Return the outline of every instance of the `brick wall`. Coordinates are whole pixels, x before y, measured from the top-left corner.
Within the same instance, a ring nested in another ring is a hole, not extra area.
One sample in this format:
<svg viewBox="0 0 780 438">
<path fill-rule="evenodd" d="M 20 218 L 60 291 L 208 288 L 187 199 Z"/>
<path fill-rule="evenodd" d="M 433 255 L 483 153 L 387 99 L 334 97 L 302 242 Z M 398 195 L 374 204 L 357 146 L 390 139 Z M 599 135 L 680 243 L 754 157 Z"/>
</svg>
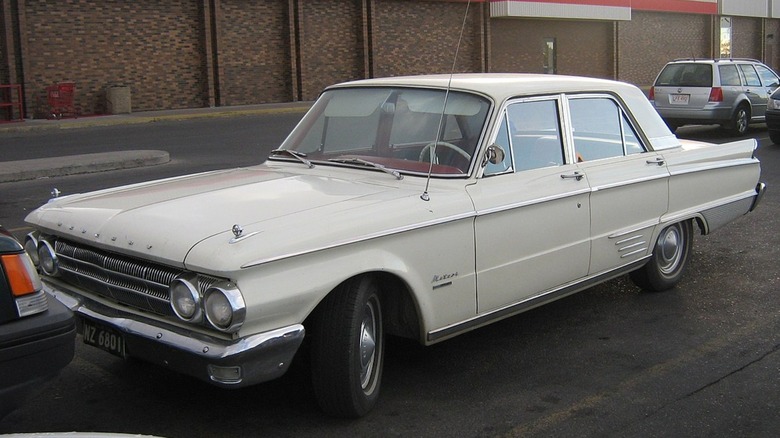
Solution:
<svg viewBox="0 0 780 438">
<path fill-rule="evenodd" d="M 373 26 L 373 61 L 374 75 L 378 77 L 430 73 L 449 73 L 452 68 L 461 28 L 466 10 L 466 3 L 462 2 L 453 3 L 433 1 L 384 0 L 375 2 L 376 8 Z M 481 23 L 480 4 L 470 5 L 463 39 L 459 49 L 455 72 L 480 72 L 482 68 Z"/>
<path fill-rule="evenodd" d="M 23 75 L 28 116 L 42 117 L 46 109 L 45 86 L 68 80 L 76 81 L 78 105 L 84 114 L 98 114 L 106 111 L 106 88 L 117 83 L 131 87 L 133 111 L 310 100 L 329 84 L 362 77 L 450 72 L 467 4 L 459 0 L 79 0 L 0 0 L 0 35 L 18 40 L 0 44 L 0 83 Z M 663 64 L 674 57 L 711 56 L 715 44 L 712 39 L 713 16 L 632 11 L 632 21 L 564 20 L 489 18 L 489 4 L 471 3 L 455 68 L 455 72 L 542 72 L 542 44 L 545 37 L 557 39 L 557 73 L 621 79 L 642 86 L 649 85 Z M 764 54 L 773 67 L 780 62 L 780 20 L 734 17 L 734 56 L 759 58 Z M 9 60 L 8 46 L 19 51 Z M 763 29 L 777 40 L 764 40 Z"/>
<path fill-rule="evenodd" d="M 657 74 L 666 63 L 674 58 L 699 57 L 711 57 L 713 44 L 711 42 L 711 16 L 694 14 L 676 14 L 634 11 L 631 21 L 618 23 L 618 79 L 643 87 L 648 87 L 653 83 Z"/>
<path fill-rule="evenodd" d="M 555 38 L 557 53 L 557 74 L 582 75 L 594 77 L 613 78 L 613 22 L 511 19 L 495 19 L 491 21 L 491 72 L 506 72 L 543 73 L 544 62 L 542 49 L 545 38 Z"/>
<path fill-rule="evenodd" d="M 287 0 L 248 1 L 244 0 L 221 0 L 217 26 L 219 33 L 217 48 L 218 52 L 217 56 L 221 74 L 219 78 L 221 105 L 241 105 L 258 103 L 285 102 L 293 100 L 291 63 L 290 58 L 290 20 Z"/>
<path fill-rule="evenodd" d="M 25 0 L 24 5 L 27 23 L 25 29 L 27 68 L 25 82 L 29 108 L 34 108 L 38 115 L 46 110 L 45 86 L 64 81 L 75 81 L 77 89 L 76 103 L 85 114 L 105 112 L 105 89 L 115 83 L 131 87 L 133 110 L 197 107 L 203 106 L 204 100 L 202 29 L 201 11 L 195 0 L 134 0 Z"/>
<path fill-rule="evenodd" d="M 761 28 L 762 20 L 758 18 L 742 17 L 732 17 L 732 57 L 761 59 L 761 40 L 763 37 Z"/>
<path fill-rule="evenodd" d="M 364 78 L 363 27 L 361 2 L 352 0 L 306 0 L 301 3 L 299 11 L 301 96 L 302 100 L 313 100 L 323 88 L 331 84 L 348 80 Z"/>
<path fill-rule="evenodd" d="M 5 33 L 12 30 L 8 28 L 12 26 L 11 21 L 12 17 L 8 17 L 7 14 L 6 9 L 10 10 L 5 3 L 0 1 L 0 84 L 5 84 L 9 83 L 10 72 L 8 68 L 12 65 L 7 48 L 8 41 Z"/>
</svg>

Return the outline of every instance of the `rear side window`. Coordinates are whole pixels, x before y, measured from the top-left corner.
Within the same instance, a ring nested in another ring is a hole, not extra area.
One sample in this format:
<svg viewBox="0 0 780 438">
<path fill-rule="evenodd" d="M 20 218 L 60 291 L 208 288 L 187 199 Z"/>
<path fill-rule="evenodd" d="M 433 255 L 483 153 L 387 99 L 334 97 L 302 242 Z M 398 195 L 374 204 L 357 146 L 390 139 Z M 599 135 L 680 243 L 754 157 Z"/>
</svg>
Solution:
<svg viewBox="0 0 780 438">
<path fill-rule="evenodd" d="M 665 67 L 659 76 L 656 82 L 655 86 L 673 86 L 696 87 L 710 87 L 712 83 L 712 65 L 708 64 L 684 63 L 678 64 L 670 64 Z"/>
<path fill-rule="evenodd" d="M 572 98 L 569 102 L 576 159 L 580 162 L 634 154 L 644 152 L 644 149 L 622 110 L 612 99 L 599 97 L 589 97 L 587 98 Z"/>
<path fill-rule="evenodd" d="M 758 75 L 752 65 L 744 64 L 740 64 L 739 67 L 743 73 L 745 77 L 746 81 L 746 85 L 751 86 L 761 86 L 761 82 Z"/>
<path fill-rule="evenodd" d="M 720 76 L 721 86 L 741 86 L 739 74 L 735 65 L 731 64 L 729 65 L 722 65 L 718 66 Z"/>
</svg>

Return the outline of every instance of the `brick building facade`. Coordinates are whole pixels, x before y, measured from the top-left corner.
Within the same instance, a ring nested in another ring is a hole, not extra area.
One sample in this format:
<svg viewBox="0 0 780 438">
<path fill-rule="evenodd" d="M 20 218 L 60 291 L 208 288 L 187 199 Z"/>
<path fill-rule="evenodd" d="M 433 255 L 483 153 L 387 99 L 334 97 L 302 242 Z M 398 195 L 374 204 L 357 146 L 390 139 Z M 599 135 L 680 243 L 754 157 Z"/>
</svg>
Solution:
<svg viewBox="0 0 780 438">
<path fill-rule="evenodd" d="M 679 57 L 712 57 L 718 54 L 720 17 L 728 11 L 731 0 L 545 0 L 531 1 L 493 0 L 293 0 L 0 0 L 0 84 L 22 84 L 26 118 L 46 116 L 46 86 L 65 81 L 76 82 L 76 104 L 84 115 L 106 113 L 106 90 L 115 85 L 130 87 L 134 111 L 312 100 L 328 84 L 353 79 L 394 75 L 450 72 L 457 47 L 456 72 L 544 72 L 544 42 L 555 41 L 555 73 L 614 78 L 647 87 L 666 60 Z M 773 18 L 771 6 L 776 0 L 739 0 L 748 5 L 765 4 L 766 13 L 737 11 L 733 14 L 732 56 L 758 58 L 777 68 L 780 51 L 774 46 L 774 35 L 780 41 L 780 20 Z M 670 5 L 664 10 L 644 5 Z M 11 116 L 0 111 L 0 120 Z M 464 37 L 458 45 L 462 25 Z"/>
</svg>

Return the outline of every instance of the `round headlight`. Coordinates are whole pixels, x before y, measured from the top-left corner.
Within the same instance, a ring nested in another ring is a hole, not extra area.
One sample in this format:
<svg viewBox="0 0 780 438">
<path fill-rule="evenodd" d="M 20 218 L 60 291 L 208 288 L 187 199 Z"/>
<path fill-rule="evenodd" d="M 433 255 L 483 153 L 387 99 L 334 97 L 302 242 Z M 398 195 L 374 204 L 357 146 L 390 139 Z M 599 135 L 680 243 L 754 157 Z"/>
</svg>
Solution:
<svg viewBox="0 0 780 438">
<path fill-rule="evenodd" d="M 39 265 L 43 272 L 48 275 L 53 276 L 58 275 L 58 260 L 54 249 L 50 243 L 45 240 L 40 240 L 37 250 Z"/>
<path fill-rule="evenodd" d="M 239 329 L 244 320 L 246 311 L 244 301 L 242 296 L 236 285 L 228 282 L 219 282 L 208 288 L 204 295 L 205 310 L 207 319 L 211 325 L 220 330 L 227 332 L 234 332 Z"/>
<path fill-rule="evenodd" d="M 24 246 L 25 251 L 28 255 L 32 261 L 35 266 L 38 266 L 40 262 L 38 254 L 38 242 L 34 235 L 31 233 L 26 236 Z"/>
<path fill-rule="evenodd" d="M 194 275 L 179 276 L 170 284 L 169 288 L 171 304 L 175 314 L 182 320 L 193 322 L 200 322 L 202 315 L 200 304 L 200 294 L 197 287 L 197 277 Z"/>
</svg>

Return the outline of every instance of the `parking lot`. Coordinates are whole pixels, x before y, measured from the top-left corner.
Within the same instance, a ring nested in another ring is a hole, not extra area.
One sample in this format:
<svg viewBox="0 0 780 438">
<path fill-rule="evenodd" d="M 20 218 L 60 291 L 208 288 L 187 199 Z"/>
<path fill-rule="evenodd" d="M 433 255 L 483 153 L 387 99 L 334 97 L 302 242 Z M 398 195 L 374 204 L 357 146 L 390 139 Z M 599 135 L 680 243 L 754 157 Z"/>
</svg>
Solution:
<svg viewBox="0 0 780 438">
<path fill-rule="evenodd" d="M 321 413 L 313 401 L 305 367 L 298 364 L 282 379 L 246 389 L 228 391 L 137 361 L 124 361 L 79 343 L 74 361 L 36 397 L 0 422 L 0 433 L 74 431 L 118 432 L 169 437 L 256 436 L 579 436 L 729 436 L 780 436 L 780 379 L 780 308 L 776 291 L 780 290 L 778 219 L 780 215 L 780 146 L 771 145 L 764 127 L 754 126 L 747 133 L 760 141 L 758 152 L 768 190 L 759 209 L 709 236 L 696 236 L 692 263 L 681 284 L 670 292 L 645 294 L 622 277 L 543 307 L 427 348 L 406 340 L 391 339 L 388 346 L 382 395 L 377 409 L 358 421 L 334 420 Z M 153 126 L 103 128 L 59 136 L 78 135 L 120 149 L 119 139 L 149 137 L 171 152 L 171 163 L 151 168 L 0 184 L 0 220 L 17 234 L 24 234 L 24 212 L 45 200 L 44 188 L 54 186 L 71 192 L 163 176 L 168 172 L 183 173 L 215 166 L 245 165 L 250 156 L 262 154 L 246 150 L 250 141 L 272 147 L 277 138 L 262 137 L 264 123 L 273 126 L 281 137 L 281 123 L 295 123 L 295 117 L 282 121 L 266 114 L 229 120 L 216 119 L 185 126 L 177 122 Z M 684 127 L 677 132 L 682 137 L 722 143 L 733 139 L 714 127 Z M 44 134 L 26 133 L 0 136 L 8 147 L 52 140 Z M 218 154 L 209 153 L 209 135 L 246 136 L 223 141 Z M 187 132 L 186 142 L 178 144 L 172 130 Z"/>
</svg>

